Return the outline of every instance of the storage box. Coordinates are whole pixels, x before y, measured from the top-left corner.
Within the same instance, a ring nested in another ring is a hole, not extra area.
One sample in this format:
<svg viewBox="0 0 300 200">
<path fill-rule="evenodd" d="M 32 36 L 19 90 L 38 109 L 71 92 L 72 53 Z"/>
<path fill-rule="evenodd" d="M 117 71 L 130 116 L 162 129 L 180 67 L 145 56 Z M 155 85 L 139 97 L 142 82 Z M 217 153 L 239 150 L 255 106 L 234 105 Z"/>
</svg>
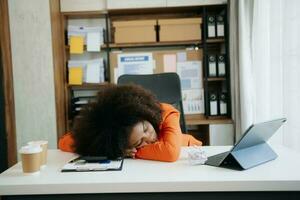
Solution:
<svg viewBox="0 0 300 200">
<path fill-rule="evenodd" d="M 115 43 L 139 43 L 156 42 L 156 33 L 155 26 L 157 25 L 157 21 L 155 20 L 133 20 L 131 21 L 115 21 L 113 22 L 113 26 L 115 29 L 114 35 L 114 39 Z"/>
<path fill-rule="evenodd" d="M 188 18 L 168 19 L 162 19 L 158 20 L 158 25 L 160 26 L 159 33 L 159 41 L 163 42 L 170 41 L 184 41 L 201 40 L 201 28 L 202 18 L 198 17 L 199 18 Z"/>
</svg>

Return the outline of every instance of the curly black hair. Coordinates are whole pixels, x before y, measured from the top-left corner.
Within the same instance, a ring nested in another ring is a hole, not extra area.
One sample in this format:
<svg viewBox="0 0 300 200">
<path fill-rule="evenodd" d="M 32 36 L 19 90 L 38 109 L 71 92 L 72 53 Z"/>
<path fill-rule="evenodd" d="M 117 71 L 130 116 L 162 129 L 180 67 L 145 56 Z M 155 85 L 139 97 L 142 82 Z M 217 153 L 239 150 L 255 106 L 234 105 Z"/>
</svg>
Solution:
<svg viewBox="0 0 300 200">
<path fill-rule="evenodd" d="M 96 102 L 90 103 L 82 109 L 77 120 L 75 121 L 73 129 L 74 148 L 76 153 L 86 156 L 105 156 L 111 159 L 113 159 L 124 156 L 125 149 L 128 147 L 128 138 L 134 126 L 139 122 L 146 120 L 150 122 L 158 134 L 161 121 L 161 111 L 159 102 L 156 98 L 150 91 L 146 90 L 139 86 L 135 85 L 122 85 L 108 84 L 99 91 Z"/>
</svg>

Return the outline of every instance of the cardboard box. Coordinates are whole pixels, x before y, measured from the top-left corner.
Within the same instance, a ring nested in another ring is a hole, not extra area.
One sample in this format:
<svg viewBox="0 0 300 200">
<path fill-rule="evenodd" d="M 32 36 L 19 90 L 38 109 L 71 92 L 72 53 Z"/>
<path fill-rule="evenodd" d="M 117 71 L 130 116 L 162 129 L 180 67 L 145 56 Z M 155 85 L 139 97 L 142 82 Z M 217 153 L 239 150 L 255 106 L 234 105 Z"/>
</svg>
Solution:
<svg viewBox="0 0 300 200">
<path fill-rule="evenodd" d="M 201 40 L 201 28 L 202 18 L 198 17 L 199 18 L 188 18 L 168 19 L 162 19 L 158 20 L 158 25 L 160 26 L 159 33 L 159 41 L 163 42 L 180 41 L 184 41 Z"/>
<path fill-rule="evenodd" d="M 114 39 L 115 43 L 139 43 L 156 42 L 156 32 L 155 27 L 157 24 L 157 20 L 134 20 L 130 21 L 115 21 L 113 22 L 113 26 L 115 29 L 114 35 Z"/>
</svg>

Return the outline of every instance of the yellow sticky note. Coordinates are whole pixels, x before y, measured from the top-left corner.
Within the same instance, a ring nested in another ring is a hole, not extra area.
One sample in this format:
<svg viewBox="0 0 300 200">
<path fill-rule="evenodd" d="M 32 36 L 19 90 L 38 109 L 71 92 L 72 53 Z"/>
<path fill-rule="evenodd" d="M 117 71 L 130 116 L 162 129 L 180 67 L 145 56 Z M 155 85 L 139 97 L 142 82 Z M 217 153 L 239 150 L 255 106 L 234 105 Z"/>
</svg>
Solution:
<svg viewBox="0 0 300 200">
<path fill-rule="evenodd" d="M 83 75 L 83 71 L 82 67 L 72 67 L 70 68 L 69 69 L 69 84 L 72 85 L 81 85 L 82 83 Z"/>
<path fill-rule="evenodd" d="M 83 52 L 83 46 L 84 40 L 83 36 L 71 36 L 70 41 L 70 53 L 73 54 L 82 54 Z"/>
</svg>

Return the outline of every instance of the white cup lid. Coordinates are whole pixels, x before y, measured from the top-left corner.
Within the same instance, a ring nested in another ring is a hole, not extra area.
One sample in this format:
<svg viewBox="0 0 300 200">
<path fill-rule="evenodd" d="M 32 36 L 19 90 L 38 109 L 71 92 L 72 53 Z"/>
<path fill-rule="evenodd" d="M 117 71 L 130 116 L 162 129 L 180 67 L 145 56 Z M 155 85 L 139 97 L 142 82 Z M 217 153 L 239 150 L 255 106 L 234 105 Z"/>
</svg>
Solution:
<svg viewBox="0 0 300 200">
<path fill-rule="evenodd" d="M 20 148 L 19 153 L 27 154 L 38 153 L 42 152 L 42 148 L 40 146 L 32 145 L 29 145 L 21 147 L 21 150 Z"/>
<path fill-rule="evenodd" d="M 28 142 L 28 145 L 41 145 L 48 144 L 48 141 L 44 140 L 40 140 L 36 141 L 32 141 Z"/>
</svg>

